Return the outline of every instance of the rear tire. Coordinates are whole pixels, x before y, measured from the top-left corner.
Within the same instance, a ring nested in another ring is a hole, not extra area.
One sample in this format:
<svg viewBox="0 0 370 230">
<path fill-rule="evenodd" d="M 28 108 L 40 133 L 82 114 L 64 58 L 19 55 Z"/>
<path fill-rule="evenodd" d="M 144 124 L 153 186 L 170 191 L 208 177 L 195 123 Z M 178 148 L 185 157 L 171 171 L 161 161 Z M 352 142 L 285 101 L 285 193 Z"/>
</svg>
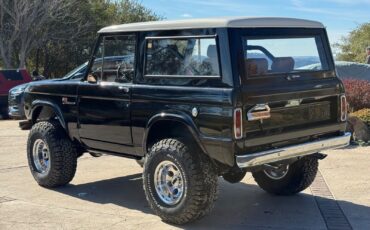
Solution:
<svg viewBox="0 0 370 230">
<path fill-rule="evenodd" d="M 67 136 L 63 128 L 62 128 L 58 122 L 45 121 L 34 124 L 29 134 L 27 146 L 27 150 L 28 164 L 31 172 L 34 178 L 40 186 L 50 188 L 64 185 L 70 182 L 75 175 L 77 163 L 77 155 L 76 150 L 73 144 Z"/>
<path fill-rule="evenodd" d="M 256 172 L 252 173 L 253 176 L 257 184 L 264 190 L 269 193 L 280 195 L 292 195 L 300 192 L 309 187 L 314 180 L 316 176 L 318 169 L 318 158 L 311 156 L 307 156 L 293 163 L 288 167 L 288 171 L 283 174 L 276 173 L 272 175 L 263 170 Z M 275 178 L 272 176 L 275 175 Z"/>
<path fill-rule="evenodd" d="M 154 212 L 161 217 L 163 221 L 174 224 L 184 224 L 195 220 L 209 213 L 213 207 L 214 201 L 217 196 L 218 178 L 216 169 L 207 156 L 190 148 L 181 141 L 174 139 L 164 139 L 154 144 L 146 158 L 144 166 L 143 181 L 143 185 L 148 203 Z"/>
</svg>

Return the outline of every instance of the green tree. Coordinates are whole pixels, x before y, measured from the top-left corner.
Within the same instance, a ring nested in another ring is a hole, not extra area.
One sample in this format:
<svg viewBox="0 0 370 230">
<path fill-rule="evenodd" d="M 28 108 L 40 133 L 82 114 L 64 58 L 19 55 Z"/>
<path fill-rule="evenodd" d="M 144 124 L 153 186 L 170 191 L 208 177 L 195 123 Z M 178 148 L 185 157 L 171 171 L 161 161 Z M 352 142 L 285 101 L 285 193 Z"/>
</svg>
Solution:
<svg viewBox="0 0 370 230">
<path fill-rule="evenodd" d="M 366 53 L 365 51 L 368 46 L 370 46 L 370 21 L 369 23 L 365 23 L 357 27 L 355 30 L 351 31 L 349 35 L 345 37 L 343 37 L 341 42 L 336 44 L 335 43 L 335 47 L 339 49 L 339 52 L 337 56 L 337 60 L 346 61 L 360 62 L 364 62 L 366 57 Z"/>
<path fill-rule="evenodd" d="M 122 24 L 123 23 L 132 23 L 137 22 L 152 21 L 156 21 L 162 19 L 162 17 L 156 14 L 156 13 L 140 4 L 138 1 L 134 0 L 122 0 L 124 1 L 119 1 L 115 3 L 116 13 L 117 17 L 114 23 Z"/>
<path fill-rule="evenodd" d="M 37 69 L 47 77 L 60 77 L 78 65 L 86 61 L 90 58 L 97 31 L 103 27 L 116 24 L 158 20 L 162 18 L 136 0 L 62 0 L 0 0 L 0 50 L 1 58 L 0 63 L 6 68 L 14 68 L 20 66 L 25 66 L 30 71 Z M 12 19 L 9 15 L 15 15 L 28 23 L 22 23 L 22 31 L 28 31 L 33 37 L 24 36 L 25 33 L 16 30 L 18 21 Z M 32 24 L 25 13 L 20 14 L 20 9 L 32 16 Z M 21 44 L 30 44 L 30 40 L 32 45 L 28 45 L 26 49 L 22 49 Z M 35 16 L 32 12 L 37 11 L 39 13 Z M 49 9 L 53 9 L 56 13 L 51 12 Z M 21 41 L 26 38 L 26 43 Z M 55 8 L 47 8 L 50 5 Z"/>
<path fill-rule="evenodd" d="M 103 27 L 115 24 L 160 20 L 162 18 L 149 9 L 145 7 L 135 0 L 112 1 L 106 0 L 83 0 L 78 7 L 79 10 L 80 20 L 85 21 L 90 25 L 86 34 L 73 39 L 56 41 L 52 40 L 48 41 L 39 53 L 40 57 L 38 58 L 43 60 L 43 75 L 50 77 L 58 77 L 62 76 L 78 65 L 86 61 L 90 58 L 93 46 L 96 39 L 96 32 Z M 29 61 L 33 63 L 31 66 L 35 67 L 36 59 L 36 52 L 34 52 L 34 57 Z M 64 30 L 61 26 L 60 30 Z"/>
<path fill-rule="evenodd" d="M 14 68 L 18 67 L 23 68 L 26 66 L 26 61 L 32 51 L 38 46 L 48 40 L 67 39 L 83 35 L 86 23 L 81 23 L 75 10 L 79 4 L 79 0 L 51 0 L 47 1 L 43 0 L 0 0 L 0 54 L 3 63 L 6 68 Z M 56 28 L 69 25 L 68 29 L 61 31 Z"/>
</svg>

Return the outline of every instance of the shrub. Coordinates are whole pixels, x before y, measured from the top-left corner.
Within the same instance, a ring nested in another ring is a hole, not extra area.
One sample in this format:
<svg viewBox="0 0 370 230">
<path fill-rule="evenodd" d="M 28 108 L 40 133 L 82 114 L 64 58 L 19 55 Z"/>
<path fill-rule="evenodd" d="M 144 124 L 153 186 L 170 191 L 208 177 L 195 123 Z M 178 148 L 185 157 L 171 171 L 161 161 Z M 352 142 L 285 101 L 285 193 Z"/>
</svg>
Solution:
<svg viewBox="0 0 370 230">
<path fill-rule="evenodd" d="M 370 123 L 370 109 L 366 108 L 364 109 L 362 109 L 352 113 L 349 115 L 357 117 L 367 124 L 369 127 Z"/>
<path fill-rule="evenodd" d="M 348 79 L 344 79 L 343 82 L 346 91 L 346 95 L 350 110 L 350 111 L 354 111 L 359 110 L 365 108 L 370 108 L 370 81 L 364 80 Z"/>
</svg>

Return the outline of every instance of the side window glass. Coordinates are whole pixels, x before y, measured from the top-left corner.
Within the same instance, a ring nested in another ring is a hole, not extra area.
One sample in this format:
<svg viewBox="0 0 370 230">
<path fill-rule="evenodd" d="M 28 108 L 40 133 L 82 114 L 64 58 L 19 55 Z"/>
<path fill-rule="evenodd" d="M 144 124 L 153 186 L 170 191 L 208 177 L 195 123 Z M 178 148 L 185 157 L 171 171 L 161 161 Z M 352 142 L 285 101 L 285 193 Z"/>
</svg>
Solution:
<svg viewBox="0 0 370 230">
<path fill-rule="evenodd" d="M 135 36 L 130 35 L 128 36 L 113 36 L 105 37 L 104 42 L 104 49 L 102 71 L 102 81 L 115 82 L 131 82 L 133 78 L 134 74 L 135 47 Z"/>
<path fill-rule="evenodd" d="M 102 62 L 103 46 L 104 45 L 103 41 L 101 41 L 98 46 L 94 54 L 92 66 L 90 67 L 87 78 L 87 81 L 92 83 L 96 82 L 100 79 L 101 79 L 102 68 L 101 67 Z"/>
<path fill-rule="evenodd" d="M 134 76 L 135 48 L 136 39 L 134 35 L 121 35 L 117 36 L 108 36 L 104 37 L 96 53 L 94 62 L 88 76 L 92 75 L 99 80 L 107 82 L 123 82 L 121 83 L 131 82 Z"/>
<path fill-rule="evenodd" d="M 220 76 L 217 50 L 215 38 L 162 38 L 147 38 L 146 56 L 145 63 L 145 75 L 151 77 L 218 77 Z"/>
</svg>

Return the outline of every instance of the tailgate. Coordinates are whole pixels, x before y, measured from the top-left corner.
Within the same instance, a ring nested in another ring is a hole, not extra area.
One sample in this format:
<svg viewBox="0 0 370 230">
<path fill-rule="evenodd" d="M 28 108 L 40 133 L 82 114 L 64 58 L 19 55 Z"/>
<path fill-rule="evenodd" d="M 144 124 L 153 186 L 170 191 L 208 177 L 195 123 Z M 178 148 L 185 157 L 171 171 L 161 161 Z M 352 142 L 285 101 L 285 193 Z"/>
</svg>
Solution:
<svg viewBox="0 0 370 230">
<path fill-rule="evenodd" d="M 287 81 L 282 84 L 277 85 L 275 84 L 271 85 L 264 83 L 259 85 L 257 84 L 242 86 L 243 108 L 244 119 L 243 122 L 243 135 L 246 140 L 250 139 L 261 138 L 268 140 L 272 143 L 277 140 L 279 135 L 283 135 L 289 132 L 293 132 L 298 130 L 311 129 L 322 126 L 335 124 L 340 122 L 339 117 L 340 111 L 339 98 L 341 94 L 339 81 L 334 77 L 329 79 L 321 79 L 309 82 L 295 81 Z M 265 112 L 269 109 L 269 115 L 261 119 L 257 116 L 252 116 L 261 112 Z M 269 140 L 269 136 L 274 137 Z"/>
<path fill-rule="evenodd" d="M 289 145 L 295 142 L 306 142 L 317 138 L 323 135 L 331 135 L 343 130 L 344 122 L 341 122 L 340 113 L 341 104 L 345 104 L 345 98 L 341 99 L 344 89 L 340 81 L 336 76 L 335 69 L 325 29 L 321 28 L 307 29 L 287 28 L 263 29 L 248 30 L 244 29 L 237 30 L 235 36 L 242 41 L 240 46 L 244 52 L 243 56 L 236 56 L 239 60 L 239 69 L 241 73 L 239 77 L 241 85 L 241 106 L 243 113 L 242 137 L 244 141 L 244 151 L 252 152 L 247 148 L 251 146 L 271 148 L 281 145 Z M 235 129 L 238 136 L 240 129 Z M 346 115 L 343 109 L 345 119 Z"/>
</svg>

